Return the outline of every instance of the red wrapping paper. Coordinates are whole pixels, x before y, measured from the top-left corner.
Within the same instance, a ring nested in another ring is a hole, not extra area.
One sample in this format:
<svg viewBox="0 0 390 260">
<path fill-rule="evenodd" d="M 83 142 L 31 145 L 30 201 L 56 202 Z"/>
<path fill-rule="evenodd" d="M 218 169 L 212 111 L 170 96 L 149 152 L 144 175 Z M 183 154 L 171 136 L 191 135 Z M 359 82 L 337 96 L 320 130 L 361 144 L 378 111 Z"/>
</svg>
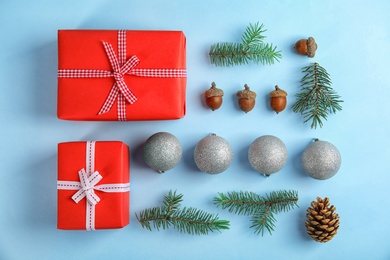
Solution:
<svg viewBox="0 0 390 260">
<path fill-rule="evenodd" d="M 126 120 L 157 120 L 178 119 L 184 117 L 186 110 L 186 78 L 159 78 L 125 75 L 124 79 L 128 87 L 138 99 L 134 104 L 126 103 Z M 113 77 L 109 78 L 58 78 L 58 101 L 57 114 L 59 119 L 74 120 L 84 120 L 101 121 L 118 120 L 116 101 L 110 111 L 104 114 L 98 115 L 100 109 L 104 103 L 115 81 Z M 111 66 L 101 41 L 109 42 L 118 54 L 118 30 L 58 30 L 58 69 L 112 70 Z M 186 38 L 182 31 L 126 31 L 126 58 L 136 55 L 141 62 L 135 68 L 158 69 L 186 69 Z"/>
<path fill-rule="evenodd" d="M 130 179 L 129 168 L 129 149 L 126 144 L 118 141 L 97 141 L 95 145 L 95 170 L 99 172 L 104 178 L 97 184 L 129 183 Z M 121 228 L 129 224 L 130 198 L 130 192 L 124 192 L 108 193 L 100 191 L 95 191 L 96 195 L 100 198 L 100 202 L 95 206 L 95 229 L 104 229 Z M 58 180 L 65 181 L 79 181 L 78 171 L 86 166 L 86 142 L 68 142 L 58 144 Z M 58 189 L 58 229 L 73 230 L 86 230 L 86 198 L 77 203 L 71 199 L 76 190 L 62 190 Z"/>
</svg>

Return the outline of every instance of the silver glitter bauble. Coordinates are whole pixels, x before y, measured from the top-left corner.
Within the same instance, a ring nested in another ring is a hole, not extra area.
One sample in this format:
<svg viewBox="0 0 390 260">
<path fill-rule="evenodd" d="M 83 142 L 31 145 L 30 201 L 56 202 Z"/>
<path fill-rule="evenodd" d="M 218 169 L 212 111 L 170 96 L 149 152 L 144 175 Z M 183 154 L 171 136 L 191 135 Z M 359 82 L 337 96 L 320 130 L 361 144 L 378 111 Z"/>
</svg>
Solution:
<svg viewBox="0 0 390 260">
<path fill-rule="evenodd" d="M 214 134 L 211 134 L 200 141 L 196 146 L 194 152 L 194 159 L 197 166 L 200 170 L 206 173 L 213 174 L 217 174 L 221 173 L 227 169 L 231 165 L 233 158 L 233 152 L 231 147 L 229 143 L 225 139 Z"/>
<path fill-rule="evenodd" d="M 143 147 L 143 156 L 146 163 L 153 169 L 161 173 L 173 168 L 179 163 L 182 157 L 182 148 L 180 143 L 178 139 L 173 135 L 169 133 L 165 132 L 159 132 L 149 137 L 146 141 Z"/>
<path fill-rule="evenodd" d="M 266 135 L 258 138 L 252 143 L 249 149 L 248 155 L 249 161 L 251 165 L 254 170 L 267 176 L 277 172 L 283 168 L 287 160 L 288 156 L 286 145 L 278 138 L 274 136 L 270 135 Z"/>
<path fill-rule="evenodd" d="M 337 148 L 332 144 L 326 141 L 321 141 L 316 139 L 304 150 L 302 157 L 302 164 L 303 168 L 307 174 L 311 177 L 315 179 L 322 180 L 328 179 L 334 176 L 338 171 L 341 165 L 341 156 Z"/>
</svg>

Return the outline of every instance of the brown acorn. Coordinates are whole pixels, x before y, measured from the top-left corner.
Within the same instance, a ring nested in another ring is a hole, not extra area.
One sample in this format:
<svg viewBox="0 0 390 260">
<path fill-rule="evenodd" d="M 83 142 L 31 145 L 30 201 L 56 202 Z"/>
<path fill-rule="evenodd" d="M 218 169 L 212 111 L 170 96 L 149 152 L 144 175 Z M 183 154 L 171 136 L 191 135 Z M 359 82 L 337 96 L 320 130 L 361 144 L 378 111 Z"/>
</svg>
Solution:
<svg viewBox="0 0 390 260">
<path fill-rule="evenodd" d="M 307 38 L 309 39 L 302 39 L 297 41 L 294 47 L 294 48 L 296 51 L 298 53 L 302 55 L 306 55 L 311 58 L 313 58 L 317 49 L 318 46 L 317 45 L 314 38 L 312 37 Z"/>
<path fill-rule="evenodd" d="M 206 105 L 213 111 L 216 110 L 221 107 L 223 101 L 222 97 L 224 94 L 223 90 L 221 89 L 216 88 L 216 86 L 215 82 L 212 82 L 212 86 L 205 92 L 206 101 Z"/>
<path fill-rule="evenodd" d="M 281 89 L 276 85 L 274 90 L 270 92 L 270 105 L 273 110 L 277 113 L 278 113 L 284 110 L 286 106 L 287 102 L 286 95 L 287 97 L 287 92 Z"/>
<path fill-rule="evenodd" d="M 249 86 L 246 84 L 244 85 L 245 89 L 237 92 L 238 102 L 240 109 L 246 113 L 250 111 L 254 108 L 255 104 L 256 93 L 250 90 Z"/>
</svg>

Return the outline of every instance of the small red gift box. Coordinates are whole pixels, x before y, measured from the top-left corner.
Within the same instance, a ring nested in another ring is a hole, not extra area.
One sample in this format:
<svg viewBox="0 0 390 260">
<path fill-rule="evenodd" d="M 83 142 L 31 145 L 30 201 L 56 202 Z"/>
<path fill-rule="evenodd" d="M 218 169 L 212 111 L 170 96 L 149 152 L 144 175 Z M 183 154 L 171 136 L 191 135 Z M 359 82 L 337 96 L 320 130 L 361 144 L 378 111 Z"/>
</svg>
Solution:
<svg viewBox="0 0 390 260">
<path fill-rule="evenodd" d="M 58 195 L 58 229 L 79 230 L 91 230 L 100 229 L 121 228 L 129 224 L 130 196 L 129 150 L 126 144 L 118 141 L 90 141 L 86 142 L 70 142 L 58 144 L 58 179 L 57 183 Z"/>
<path fill-rule="evenodd" d="M 59 119 L 104 121 L 113 120 L 125 121 L 130 120 L 155 120 L 178 119 L 184 117 L 186 110 L 186 38 L 182 31 L 150 31 L 112 30 L 58 30 L 58 103 L 57 114 Z"/>
</svg>

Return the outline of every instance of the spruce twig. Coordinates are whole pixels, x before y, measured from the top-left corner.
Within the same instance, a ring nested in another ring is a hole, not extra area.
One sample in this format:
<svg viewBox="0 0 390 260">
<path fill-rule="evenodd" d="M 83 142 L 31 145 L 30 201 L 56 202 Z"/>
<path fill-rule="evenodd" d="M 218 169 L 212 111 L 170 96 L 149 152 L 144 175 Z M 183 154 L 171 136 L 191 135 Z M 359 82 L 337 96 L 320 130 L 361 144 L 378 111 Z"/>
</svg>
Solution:
<svg viewBox="0 0 390 260">
<path fill-rule="evenodd" d="M 265 228 L 271 235 L 275 227 L 276 219 L 273 215 L 292 209 L 296 206 L 298 207 L 297 203 L 298 199 L 298 191 L 275 191 L 265 195 L 266 196 L 261 196 L 253 192 L 245 192 L 241 191 L 239 192 L 228 192 L 227 194 L 219 193 L 219 197 L 214 197 L 214 203 L 217 207 L 220 206 L 224 209 L 228 209 L 229 212 L 233 212 L 239 215 L 250 215 L 252 216 L 250 228 L 254 228 L 256 234 L 264 235 Z"/>
<path fill-rule="evenodd" d="M 341 102 L 344 102 L 339 98 L 341 98 L 331 86 L 332 84 L 329 73 L 321 66 L 317 63 L 313 63 L 308 66 L 302 68 L 302 72 L 305 74 L 301 80 L 301 92 L 296 95 L 297 101 L 292 107 L 294 112 L 299 113 L 304 116 L 304 123 L 305 123 L 311 120 L 311 128 L 323 127 L 323 120 L 327 120 L 328 114 L 342 110 Z"/>
<path fill-rule="evenodd" d="M 255 25 L 250 24 L 243 35 L 240 43 L 223 42 L 211 45 L 209 54 L 211 63 L 217 66 L 232 66 L 236 65 L 247 64 L 251 61 L 257 64 L 260 63 L 270 65 L 282 58 L 280 51 L 277 51 L 277 47 L 262 41 L 267 37 L 262 34 L 266 31 L 263 24 L 256 23 Z"/>
<path fill-rule="evenodd" d="M 257 235 L 261 234 L 263 237 L 264 233 L 264 230 L 267 229 L 267 230 L 271 235 L 274 230 L 276 221 L 276 220 L 269 206 L 260 209 L 258 213 L 256 213 L 253 215 L 251 220 L 252 224 L 249 228 L 255 228 L 255 234 Z"/>
<path fill-rule="evenodd" d="M 158 230 L 161 228 L 165 230 L 172 226 L 175 229 L 182 233 L 182 232 L 194 235 L 206 235 L 210 232 L 216 231 L 220 232 L 225 229 L 229 229 L 230 221 L 223 220 L 219 220 L 218 215 L 214 215 L 195 208 L 187 208 L 179 209 L 183 195 L 170 191 L 163 201 L 163 206 L 150 208 L 142 211 L 139 215 L 136 214 L 137 219 L 141 224 L 142 227 L 152 231 L 152 222 L 154 228 Z"/>
</svg>

